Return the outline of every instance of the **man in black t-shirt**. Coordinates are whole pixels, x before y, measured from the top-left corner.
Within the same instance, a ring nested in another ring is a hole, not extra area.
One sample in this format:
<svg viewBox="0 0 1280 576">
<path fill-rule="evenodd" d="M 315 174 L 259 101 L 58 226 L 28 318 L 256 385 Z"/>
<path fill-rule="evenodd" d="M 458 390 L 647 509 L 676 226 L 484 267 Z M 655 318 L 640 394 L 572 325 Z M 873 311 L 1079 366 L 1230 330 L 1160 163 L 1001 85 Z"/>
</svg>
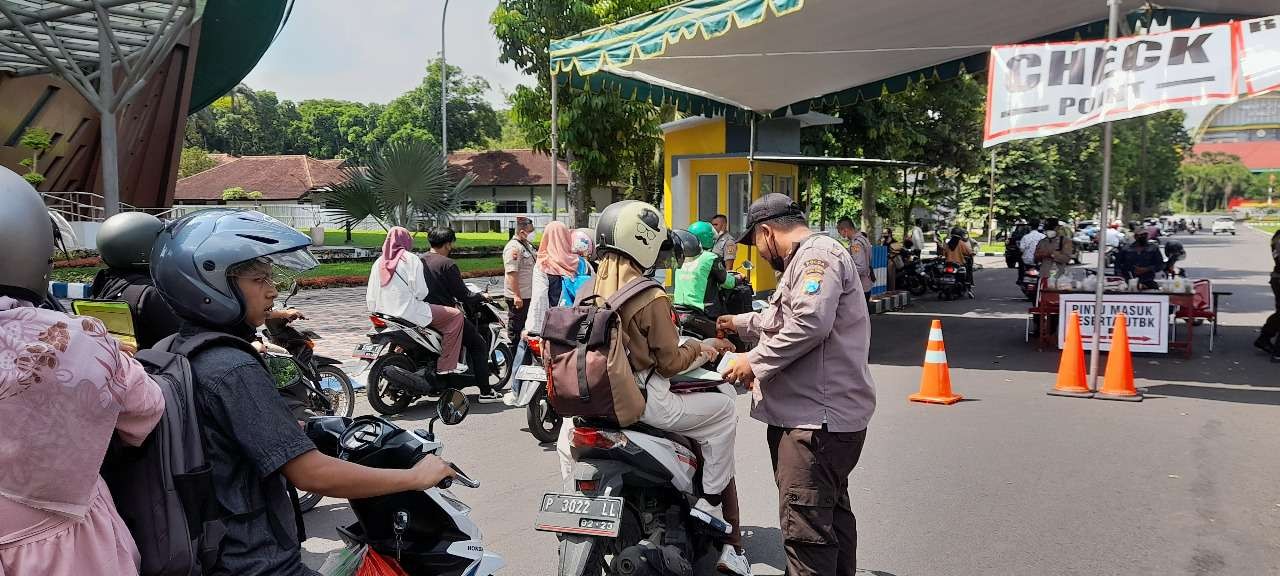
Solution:
<svg viewBox="0 0 1280 576">
<path fill-rule="evenodd" d="M 1261 330 L 1260 336 L 1255 342 L 1256 347 L 1270 353 L 1272 362 L 1280 362 L 1280 345 L 1277 341 L 1277 337 L 1280 333 L 1280 229 L 1272 235 L 1270 243 L 1271 255 L 1274 261 L 1274 265 L 1269 284 L 1275 300 L 1275 311 L 1267 319 Z"/>
<path fill-rule="evenodd" d="M 451 228 L 435 228 L 429 232 L 428 240 L 432 250 L 421 255 L 424 276 L 428 290 L 427 302 L 441 306 L 456 306 L 460 304 L 468 311 L 481 304 L 481 295 L 471 293 L 464 282 L 457 264 L 449 256 L 456 241 L 456 235 Z M 467 362 L 474 376 L 474 381 L 480 392 L 477 400 L 481 403 L 492 403 L 501 401 L 501 397 L 489 383 L 488 346 L 471 319 L 472 314 L 468 313 L 465 318 L 462 336 L 467 355 Z"/>
</svg>

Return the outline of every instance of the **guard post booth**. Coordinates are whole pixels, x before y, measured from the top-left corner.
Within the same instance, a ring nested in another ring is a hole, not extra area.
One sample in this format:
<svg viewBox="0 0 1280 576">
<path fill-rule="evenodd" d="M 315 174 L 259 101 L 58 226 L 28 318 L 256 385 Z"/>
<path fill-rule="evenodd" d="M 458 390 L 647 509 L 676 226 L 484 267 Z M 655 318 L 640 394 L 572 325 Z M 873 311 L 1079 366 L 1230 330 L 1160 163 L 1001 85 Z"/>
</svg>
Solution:
<svg viewBox="0 0 1280 576">
<path fill-rule="evenodd" d="M 690 117 L 662 125 L 664 144 L 664 186 L 663 209 L 666 220 L 673 229 L 685 229 L 697 220 L 710 221 L 715 214 L 726 214 L 731 234 L 739 238 L 745 226 L 747 209 L 752 201 L 768 193 L 779 192 L 798 200 L 799 171 L 801 166 L 833 166 L 907 169 L 917 163 L 872 159 L 805 156 L 801 154 L 801 132 L 803 128 L 840 124 L 840 118 L 815 112 L 756 120 L 753 149 L 751 121 L 734 122 L 722 117 Z M 748 277 L 757 292 L 772 289 L 777 285 L 774 272 L 754 248 L 739 245 L 735 265 L 740 271 L 741 263 L 750 260 L 754 266 Z"/>
</svg>

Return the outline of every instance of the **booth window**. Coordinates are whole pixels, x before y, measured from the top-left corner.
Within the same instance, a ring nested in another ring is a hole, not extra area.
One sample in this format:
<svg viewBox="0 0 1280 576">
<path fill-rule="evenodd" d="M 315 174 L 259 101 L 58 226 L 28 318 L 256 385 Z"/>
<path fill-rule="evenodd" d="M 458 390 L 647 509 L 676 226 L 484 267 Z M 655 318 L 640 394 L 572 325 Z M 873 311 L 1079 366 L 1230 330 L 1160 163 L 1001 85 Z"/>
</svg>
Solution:
<svg viewBox="0 0 1280 576">
<path fill-rule="evenodd" d="M 714 174 L 698 175 L 698 212 L 697 216 L 699 220 L 709 221 L 714 215 L 718 213 L 718 175 Z"/>
<path fill-rule="evenodd" d="M 787 196 L 794 198 L 793 179 L 791 176 L 778 176 L 778 187 L 777 192 Z"/>
<path fill-rule="evenodd" d="M 750 191 L 748 174 L 729 174 L 728 179 L 729 190 L 727 211 L 729 230 L 735 233 L 740 233 L 744 226 L 745 214 L 750 203 Z"/>
<path fill-rule="evenodd" d="M 477 208 L 477 201 L 473 200 L 461 200 L 459 206 L 460 212 L 475 212 Z"/>
<path fill-rule="evenodd" d="M 762 196 L 774 192 L 775 188 L 775 175 L 760 175 L 760 195 Z"/>
</svg>

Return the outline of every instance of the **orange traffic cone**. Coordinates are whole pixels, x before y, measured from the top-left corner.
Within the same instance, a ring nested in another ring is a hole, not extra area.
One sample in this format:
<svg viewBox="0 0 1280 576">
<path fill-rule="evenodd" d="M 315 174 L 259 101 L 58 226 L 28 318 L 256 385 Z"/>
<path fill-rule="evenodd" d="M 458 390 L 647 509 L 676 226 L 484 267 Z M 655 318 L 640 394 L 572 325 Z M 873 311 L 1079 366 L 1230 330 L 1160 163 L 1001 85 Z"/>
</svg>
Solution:
<svg viewBox="0 0 1280 576">
<path fill-rule="evenodd" d="M 1127 334 L 1127 317 L 1122 313 L 1116 315 L 1111 341 L 1111 348 L 1108 358 L 1103 386 L 1094 396 L 1099 399 L 1131 401 L 1141 401 L 1144 397 L 1135 389 L 1132 363 Z"/>
<path fill-rule="evenodd" d="M 1066 338 L 1059 366 L 1056 384 L 1047 394 L 1058 396 L 1088 398 L 1093 396 L 1093 391 L 1087 386 L 1084 353 L 1080 328 L 1080 317 L 1078 312 L 1072 312 L 1067 328 Z"/>
<path fill-rule="evenodd" d="M 933 320 L 930 332 L 923 368 L 923 372 L 919 392 L 908 397 L 910 401 L 952 405 L 963 398 L 959 395 L 952 393 L 940 320 Z"/>
</svg>

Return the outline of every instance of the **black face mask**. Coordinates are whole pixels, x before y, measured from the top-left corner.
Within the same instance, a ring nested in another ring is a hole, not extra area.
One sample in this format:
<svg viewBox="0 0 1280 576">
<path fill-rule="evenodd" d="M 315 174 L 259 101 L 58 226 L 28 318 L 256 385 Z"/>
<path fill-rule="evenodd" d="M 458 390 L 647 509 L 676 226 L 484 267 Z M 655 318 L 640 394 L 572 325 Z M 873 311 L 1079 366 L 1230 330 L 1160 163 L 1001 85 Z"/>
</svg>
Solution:
<svg viewBox="0 0 1280 576">
<path fill-rule="evenodd" d="M 1135 245 L 1142 247 L 1144 247 L 1148 244 L 1149 240 L 1146 238 L 1139 238 L 1135 239 Z"/>
<path fill-rule="evenodd" d="M 776 242 L 771 234 L 769 242 L 771 246 L 772 255 L 767 259 L 769 264 L 776 272 L 781 273 L 785 270 L 786 264 L 785 260 L 778 249 L 776 243 Z"/>
</svg>

